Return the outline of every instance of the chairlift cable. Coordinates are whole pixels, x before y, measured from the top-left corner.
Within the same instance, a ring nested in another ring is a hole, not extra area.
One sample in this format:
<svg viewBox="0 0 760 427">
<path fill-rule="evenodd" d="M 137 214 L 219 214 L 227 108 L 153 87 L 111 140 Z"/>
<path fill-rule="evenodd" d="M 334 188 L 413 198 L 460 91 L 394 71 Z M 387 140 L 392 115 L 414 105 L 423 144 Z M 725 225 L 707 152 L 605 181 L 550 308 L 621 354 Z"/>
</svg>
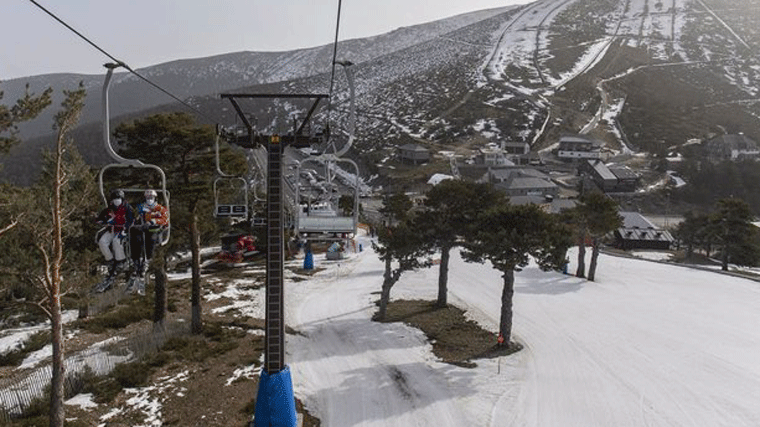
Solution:
<svg viewBox="0 0 760 427">
<path fill-rule="evenodd" d="M 28 0 L 50 16 L 78 36 L 97 50 L 139 78 L 160 91 L 211 122 L 215 122 L 210 117 L 186 102 L 176 96 L 158 85 L 134 70 L 124 62 L 119 60 L 89 39 L 64 21 L 34 0 Z"/>
<path fill-rule="evenodd" d="M 333 55 L 331 63 L 331 67 L 330 88 L 328 94 L 328 103 L 327 107 L 328 115 L 328 124 L 331 118 L 332 104 L 332 96 L 334 84 L 335 76 L 335 70 L 337 58 L 337 52 L 339 33 L 340 20 L 341 8 L 342 0 L 338 0 L 338 6 L 336 26 L 334 43 L 333 50 Z"/>
</svg>

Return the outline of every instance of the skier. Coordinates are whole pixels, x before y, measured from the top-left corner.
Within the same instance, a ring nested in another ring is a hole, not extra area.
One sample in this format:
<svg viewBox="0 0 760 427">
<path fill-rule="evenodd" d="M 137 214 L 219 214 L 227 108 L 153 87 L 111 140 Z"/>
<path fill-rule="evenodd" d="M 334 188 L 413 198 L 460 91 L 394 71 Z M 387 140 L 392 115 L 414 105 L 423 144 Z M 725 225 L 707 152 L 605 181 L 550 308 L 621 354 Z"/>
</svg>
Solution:
<svg viewBox="0 0 760 427">
<path fill-rule="evenodd" d="M 133 271 L 127 286 L 127 292 L 136 292 L 140 295 L 145 295 L 145 281 L 144 276 L 153 253 L 154 246 L 161 237 L 161 233 L 168 225 L 168 213 L 167 208 L 157 202 L 157 192 L 153 190 L 148 190 L 144 192 L 145 201 L 137 206 L 137 216 L 134 224 L 130 230 L 130 250 L 133 263 Z"/>
<path fill-rule="evenodd" d="M 108 266 L 108 273 L 105 279 L 96 285 L 95 292 L 103 292 L 112 287 L 116 276 L 119 271 L 123 269 L 126 259 L 124 248 L 124 241 L 127 237 L 127 231 L 133 222 L 134 216 L 132 209 L 128 202 L 126 201 L 122 190 L 113 190 L 110 195 L 110 203 L 106 208 L 102 210 L 96 220 L 97 223 L 106 227 L 104 233 L 98 238 L 98 244 Z"/>
</svg>

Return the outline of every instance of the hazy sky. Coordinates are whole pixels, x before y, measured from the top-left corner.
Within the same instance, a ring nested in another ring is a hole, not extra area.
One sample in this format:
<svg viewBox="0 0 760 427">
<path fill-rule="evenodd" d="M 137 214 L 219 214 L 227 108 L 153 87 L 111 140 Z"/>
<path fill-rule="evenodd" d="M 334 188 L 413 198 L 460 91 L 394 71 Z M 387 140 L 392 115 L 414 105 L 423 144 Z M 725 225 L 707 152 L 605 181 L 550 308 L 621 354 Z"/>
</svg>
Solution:
<svg viewBox="0 0 760 427">
<path fill-rule="evenodd" d="M 134 68 L 138 68 L 177 59 L 200 57 L 239 51 L 278 51 L 322 45 L 334 41 L 338 0 L 35 0 L 112 55 Z M 46 73 L 69 72 L 96 74 L 103 72 L 102 64 L 111 61 L 28 0 L 0 0 L 0 80 Z M 397 28 L 431 21 L 467 12 L 515 4 L 525 4 L 533 0 L 342 0 L 340 40 L 378 35 Z"/>
</svg>

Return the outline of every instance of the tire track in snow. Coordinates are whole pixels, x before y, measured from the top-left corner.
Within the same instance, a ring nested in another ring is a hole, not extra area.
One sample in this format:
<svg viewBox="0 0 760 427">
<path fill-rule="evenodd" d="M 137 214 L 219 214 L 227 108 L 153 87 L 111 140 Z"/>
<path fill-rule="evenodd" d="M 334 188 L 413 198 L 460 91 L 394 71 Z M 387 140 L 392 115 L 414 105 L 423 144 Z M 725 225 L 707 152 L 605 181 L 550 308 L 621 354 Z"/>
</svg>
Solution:
<svg viewBox="0 0 760 427">
<path fill-rule="evenodd" d="M 337 264 L 332 264 L 316 278 L 298 284 L 302 293 L 292 308 L 295 328 L 304 332 L 305 337 L 291 337 L 299 343 L 294 348 L 292 368 L 297 390 L 310 409 L 321 418 L 323 424 L 331 427 L 404 425 L 429 426 L 468 425 L 464 409 L 458 402 L 470 392 L 465 381 L 463 385 L 452 389 L 448 365 L 430 363 L 429 346 L 423 334 L 415 329 L 402 324 L 372 322 L 370 318 L 375 309 L 373 302 L 378 296 L 369 290 L 366 281 L 376 276 L 378 285 L 382 280 L 382 263 L 372 255 L 341 261 L 341 275 L 336 274 Z M 363 271 L 362 278 L 357 280 L 357 269 Z"/>
</svg>

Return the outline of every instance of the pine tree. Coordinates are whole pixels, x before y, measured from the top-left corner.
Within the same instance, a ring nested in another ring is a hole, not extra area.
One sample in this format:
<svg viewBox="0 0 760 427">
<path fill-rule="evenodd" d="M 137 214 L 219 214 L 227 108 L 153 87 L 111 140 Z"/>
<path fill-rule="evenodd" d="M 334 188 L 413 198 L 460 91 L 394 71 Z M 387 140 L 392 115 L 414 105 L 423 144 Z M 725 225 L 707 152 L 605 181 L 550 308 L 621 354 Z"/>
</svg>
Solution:
<svg viewBox="0 0 760 427">
<path fill-rule="evenodd" d="M 214 132 L 211 126 L 196 124 L 193 117 L 184 113 L 168 113 L 155 115 L 118 126 L 114 133 L 114 140 L 121 149 L 120 154 L 125 157 L 138 159 L 146 163 L 158 165 L 166 172 L 167 185 L 171 194 L 170 218 L 172 230 L 171 250 L 189 246 L 191 253 L 192 288 L 191 295 L 191 328 L 194 333 L 202 332 L 201 303 L 200 248 L 203 237 L 212 234 L 215 230 L 214 221 L 201 221 L 202 217 L 210 218 L 213 208 L 211 204 L 214 198 L 211 183 L 215 173 L 213 148 Z M 156 187 L 158 182 L 141 184 Z"/>
<path fill-rule="evenodd" d="M 579 208 L 585 218 L 588 234 L 592 240 L 592 257 L 589 265 L 588 276 L 588 281 L 594 281 L 600 248 L 600 241 L 602 237 L 618 228 L 622 226 L 623 222 L 622 218 L 618 212 L 618 206 L 617 202 L 601 193 L 595 192 L 588 192 L 580 198 L 580 203 Z"/>
<path fill-rule="evenodd" d="M 373 248 L 385 265 L 381 294 L 379 310 L 376 318 L 381 321 L 385 319 L 391 288 L 397 283 L 404 272 L 410 271 L 429 265 L 428 261 L 421 258 L 429 252 L 420 233 L 416 232 L 411 226 L 413 219 L 409 212 L 412 206 L 411 200 L 402 193 L 397 193 L 384 199 L 384 205 L 381 209 L 387 216 L 386 225 L 379 227 L 377 241 L 372 242 Z"/>
<path fill-rule="evenodd" d="M 0 104 L 0 154 L 7 153 L 12 146 L 20 142 L 18 138 L 18 124 L 35 118 L 43 109 L 50 105 L 51 101 L 52 88 L 46 89 L 41 95 L 37 96 L 29 92 L 29 84 L 27 84 L 25 94 L 23 98 L 17 100 L 15 104 L 9 108 L 6 105 Z M 0 90 L 0 101 L 3 97 L 3 92 Z"/>
<path fill-rule="evenodd" d="M 558 269 L 566 263 L 565 254 L 571 243 L 569 230 L 554 216 L 545 212 L 539 207 L 533 204 L 516 206 L 501 204 L 483 213 L 470 229 L 462 253 L 465 260 L 471 262 L 479 262 L 490 261 L 494 268 L 502 273 L 503 285 L 501 300 L 501 313 L 498 332 L 503 339 L 502 346 L 508 346 L 511 336 L 513 310 L 512 303 L 514 292 L 514 273 L 528 265 L 531 255 L 543 270 Z"/>
<path fill-rule="evenodd" d="M 760 249 L 756 244 L 754 227 L 751 223 L 753 216 L 747 203 L 741 199 L 733 198 L 727 198 L 717 201 L 717 210 L 713 216 L 712 223 L 717 237 L 722 245 L 721 256 L 721 269 L 727 272 L 729 262 L 741 265 L 753 265 L 757 262 Z"/>
<path fill-rule="evenodd" d="M 377 241 L 372 243 L 375 251 L 383 262 L 385 266 L 381 291 L 379 310 L 376 318 L 381 321 L 385 319 L 390 296 L 391 289 L 400 279 L 404 272 L 411 271 L 424 267 L 429 266 L 429 261 L 423 258 L 427 251 L 419 235 L 410 228 L 410 222 L 402 221 L 393 226 L 379 227 Z"/>
<path fill-rule="evenodd" d="M 496 190 L 489 184 L 480 184 L 457 180 L 445 180 L 429 190 L 426 194 L 424 205 L 425 210 L 416 218 L 414 228 L 417 233 L 421 233 L 426 243 L 430 245 L 431 251 L 439 251 L 441 255 L 439 267 L 438 288 L 436 307 L 442 308 L 447 306 L 448 269 L 451 250 L 461 244 L 462 238 L 468 225 L 474 221 L 478 213 L 505 201 L 503 193 Z"/>
<path fill-rule="evenodd" d="M 43 175 L 33 188 L 17 191 L 16 208 L 26 210 L 26 214 L 18 219 L 17 229 L 13 232 L 23 239 L 15 274 L 37 288 L 41 297 L 38 301 L 26 301 L 41 309 L 51 321 L 51 337 L 53 350 L 49 425 L 57 427 L 64 425 L 64 354 L 61 297 L 66 291 L 63 285 L 63 276 L 67 278 L 68 287 L 74 286 L 81 277 L 82 267 L 76 265 L 78 257 L 72 253 L 82 248 L 71 247 L 82 232 L 78 221 L 81 215 L 89 211 L 95 198 L 94 179 L 72 142 L 67 135 L 77 122 L 84 103 L 85 91 L 81 82 L 79 88 L 73 91 L 64 91 L 65 98 L 60 112 L 55 115 L 53 128 L 56 132 L 56 141 L 52 152 L 45 153 Z M 22 265 L 28 269 L 22 271 L 17 269 Z"/>
<path fill-rule="evenodd" d="M 51 97 L 52 89 L 48 88 L 40 95 L 35 97 L 29 90 L 29 86 L 27 83 L 25 96 L 19 100 L 10 108 L 0 103 L 0 154 L 6 154 L 12 146 L 19 143 L 18 132 L 18 124 L 35 118 L 39 113 L 51 103 Z M 3 213 L 8 213 L 8 209 L 13 203 L 14 198 L 11 192 L 13 191 L 7 184 L 1 184 L 4 188 L 0 195 L 0 208 L 5 212 L 0 212 L 0 217 L 4 216 Z M 20 217 L 24 216 L 24 211 L 20 211 L 8 216 L 7 219 L 0 223 L 0 236 L 7 232 L 18 225 Z M 4 94 L 0 90 L 0 100 L 2 100 Z"/>
</svg>

